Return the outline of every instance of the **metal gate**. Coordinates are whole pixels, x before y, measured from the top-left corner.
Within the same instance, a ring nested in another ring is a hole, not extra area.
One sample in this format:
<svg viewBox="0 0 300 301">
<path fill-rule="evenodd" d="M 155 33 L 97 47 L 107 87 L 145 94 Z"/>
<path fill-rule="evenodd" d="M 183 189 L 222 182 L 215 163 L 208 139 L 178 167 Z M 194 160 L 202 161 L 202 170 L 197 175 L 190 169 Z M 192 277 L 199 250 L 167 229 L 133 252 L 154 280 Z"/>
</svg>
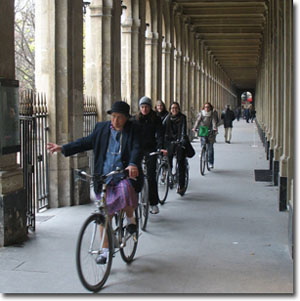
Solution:
<svg viewBox="0 0 300 301">
<path fill-rule="evenodd" d="M 36 212 L 39 212 L 44 209 L 48 208 L 48 171 L 47 152 L 46 148 L 47 142 L 48 120 L 47 105 L 45 95 L 36 93 L 31 90 L 28 90 L 20 92 L 19 110 L 20 118 L 20 126 L 21 148 L 20 163 L 24 173 L 24 186 L 26 191 L 27 205 L 27 227 L 34 231 L 36 221 L 35 216 Z"/>
<path fill-rule="evenodd" d="M 88 136 L 93 130 L 97 122 L 97 114 L 96 101 L 94 97 L 89 97 L 85 96 L 84 99 L 84 105 L 83 132 L 83 136 Z M 87 152 L 89 159 L 89 164 L 90 172 L 93 173 L 94 167 L 94 158 L 93 151 L 89 151 Z"/>
</svg>

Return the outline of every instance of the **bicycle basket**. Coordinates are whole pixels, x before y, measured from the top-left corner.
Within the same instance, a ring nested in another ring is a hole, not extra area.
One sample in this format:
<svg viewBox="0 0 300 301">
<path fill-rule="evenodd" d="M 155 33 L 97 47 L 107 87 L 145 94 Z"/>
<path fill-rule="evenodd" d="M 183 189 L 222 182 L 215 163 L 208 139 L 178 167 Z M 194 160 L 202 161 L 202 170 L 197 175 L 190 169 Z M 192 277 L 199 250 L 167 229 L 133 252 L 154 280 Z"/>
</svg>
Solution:
<svg viewBox="0 0 300 301">
<path fill-rule="evenodd" d="M 208 131 L 208 127 L 206 126 L 200 126 L 199 129 L 198 136 L 203 137 L 207 137 L 209 133 Z"/>
</svg>

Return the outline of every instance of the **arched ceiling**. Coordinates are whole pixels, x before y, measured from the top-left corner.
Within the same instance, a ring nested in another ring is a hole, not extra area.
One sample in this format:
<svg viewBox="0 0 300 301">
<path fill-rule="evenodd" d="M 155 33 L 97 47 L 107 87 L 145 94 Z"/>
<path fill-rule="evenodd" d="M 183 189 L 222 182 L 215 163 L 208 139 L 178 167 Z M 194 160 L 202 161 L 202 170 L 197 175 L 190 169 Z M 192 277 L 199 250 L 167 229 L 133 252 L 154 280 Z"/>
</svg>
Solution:
<svg viewBox="0 0 300 301">
<path fill-rule="evenodd" d="M 265 23 L 268 0 L 175 0 L 181 6 L 183 15 L 189 17 L 191 23 L 194 27 L 195 31 L 200 37 L 230 78 L 237 89 L 255 89 L 256 83 L 257 71 Z"/>
</svg>

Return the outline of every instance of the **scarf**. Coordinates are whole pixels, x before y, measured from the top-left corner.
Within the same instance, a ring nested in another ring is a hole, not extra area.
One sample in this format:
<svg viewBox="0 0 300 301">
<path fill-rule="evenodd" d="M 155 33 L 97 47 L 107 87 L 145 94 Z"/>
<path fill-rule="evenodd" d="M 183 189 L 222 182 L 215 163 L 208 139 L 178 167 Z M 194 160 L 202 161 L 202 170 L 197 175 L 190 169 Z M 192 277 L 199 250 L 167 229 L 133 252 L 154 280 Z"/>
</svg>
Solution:
<svg viewBox="0 0 300 301">
<path fill-rule="evenodd" d="M 183 120 L 182 116 L 183 117 L 182 113 L 179 112 L 176 116 L 169 114 L 169 116 L 166 122 L 166 134 L 168 138 L 168 140 L 173 141 L 179 139 L 180 137 L 181 129 Z"/>
</svg>

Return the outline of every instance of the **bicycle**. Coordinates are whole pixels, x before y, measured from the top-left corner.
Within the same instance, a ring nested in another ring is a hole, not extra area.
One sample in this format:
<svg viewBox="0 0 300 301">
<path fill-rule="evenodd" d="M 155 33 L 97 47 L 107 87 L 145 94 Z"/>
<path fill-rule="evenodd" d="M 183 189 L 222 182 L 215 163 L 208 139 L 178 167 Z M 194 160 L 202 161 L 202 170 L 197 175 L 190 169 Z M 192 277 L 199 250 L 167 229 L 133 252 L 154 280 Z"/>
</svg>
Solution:
<svg viewBox="0 0 300 301">
<path fill-rule="evenodd" d="M 166 156 L 162 156 L 158 165 L 157 172 L 157 187 L 159 202 L 162 206 L 165 202 L 168 194 L 169 188 L 172 189 L 173 187 L 174 186 L 170 187 L 170 181 L 173 181 L 172 174 L 170 170 L 170 166 L 168 157 Z"/>
<path fill-rule="evenodd" d="M 146 163 L 149 157 L 160 154 L 160 150 L 156 152 L 152 152 L 143 156 L 142 163 L 142 168 L 144 176 L 144 183 L 141 191 L 139 197 L 139 206 L 140 222 L 140 226 L 143 231 L 147 230 L 146 229 L 147 224 L 149 215 L 149 209 L 150 205 L 149 200 L 149 188 Z"/>
<path fill-rule="evenodd" d="M 93 199 L 97 209 L 84 221 L 79 233 L 76 250 L 76 265 L 78 274 L 81 282 L 86 289 L 95 292 L 99 291 L 105 283 L 110 273 L 113 257 L 119 250 L 123 260 L 127 263 L 132 262 L 137 249 L 139 234 L 139 224 L 138 209 L 135 210 L 135 217 L 137 228 L 136 232 L 130 233 L 127 228 L 126 215 L 124 209 L 116 213 L 112 219 L 109 217 L 106 205 L 106 186 L 105 181 L 108 176 L 127 172 L 124 170 L 116 170 L 101 176 L 96 175 L 92 176 L 81 170 L 75 169 L 75 179 L 77 180 L 76 176 L 82 180 L 89 181 L 92 189 L 95 181 L 102 186 L 101 197 Z M 100 264 L 96 262 L 96 258 L 103 253 L 103 246 L 105 237 L 107 240 L 109 253 L 105 264 Z"/>
<path fill-rule="evenodd" d="M 200 172 L 203 177 L 205 173 L 205 166 L 209 172 L 210 171 L 209 162 L 208 158 L 209 158 L 208 154 L 208 150 L 209 138 L 211 134 L 211 130 L 208 130 L 206 135 L 204 136 L 200 136 L 201 141 L 203 141 L 203 144 L 201 149 L 200 160 Z"/>
<path fill-rule="evenodd" d="M 165 202 L 168 194 L 168 190 L 175 188 L 173 187 L 179 188 L 179 169 L 177 160 L 179 147 L 183 147 L 181 142 L 177 141 L 170 142 L 175 145 L 176 149 L 174 153 L 173 159 L 172 170 L 170 164 L 169 159 L 166 155 L 162 158 L 157 170 L 157 182 L 159 194 L 159 201 L 162 206 Z M 185 183 L 184 190 L 182 196 L 186 191 L 188 186 L 189 178 L 189 165 L 188 160 L 189 159 L 185 158 L 185 163 L 186 167 L 185 172 Z"/>
</svg>

